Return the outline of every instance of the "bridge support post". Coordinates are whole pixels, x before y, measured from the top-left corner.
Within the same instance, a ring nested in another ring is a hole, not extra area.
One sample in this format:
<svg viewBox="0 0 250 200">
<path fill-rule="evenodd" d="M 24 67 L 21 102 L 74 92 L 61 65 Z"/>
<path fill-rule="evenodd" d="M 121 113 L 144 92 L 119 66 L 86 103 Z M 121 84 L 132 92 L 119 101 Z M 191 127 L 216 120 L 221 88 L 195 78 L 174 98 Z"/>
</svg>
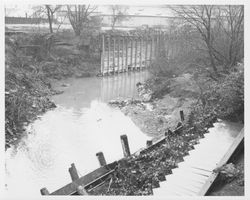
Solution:
<svg viewBox="0 0 250 200">
<path fill-rule="evenodd" d="M 103 152 L 99 152 L 97 153 L 96 154 L 96 155 L 100 164 L 100 166 L 105 166 L 106 164 L 106 162 Z"/>
<path fill-rule="evenodd" d="M 45 187 L 40 190 L 41 195 L 49 195 L 49 192 L 47 188 Z"/>
<path fill-rule="evenodd" d="M 129 157 L 131 155 L 130 152 L 128 141 L 127 135 L 121 135 L 120 137 L 122 145 L 124 157 Z"/>
<path fill-rule="evenodd" d="M 70 169 L 69 167 L 69 171 L 72 181 L 78 180 L 79 179 L 79 175 L 78 174 L 74 163 L 72 163 Z"/>
</svg>

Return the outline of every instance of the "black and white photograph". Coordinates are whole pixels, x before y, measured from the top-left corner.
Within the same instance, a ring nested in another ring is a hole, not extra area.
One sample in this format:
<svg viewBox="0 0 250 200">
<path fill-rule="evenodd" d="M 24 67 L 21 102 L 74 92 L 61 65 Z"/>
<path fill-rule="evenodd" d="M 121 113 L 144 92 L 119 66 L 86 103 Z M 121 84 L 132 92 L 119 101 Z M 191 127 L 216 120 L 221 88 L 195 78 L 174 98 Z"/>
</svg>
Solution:
<svg viewBox="0 0 250 200">
<path fill-rule="evenodd" d="M 245 176 L 246 164 L 244 131 L 245 111 L 244 62 L 244 11 L 247 6 L 240 2 L 230 1 L 218 4 L 214 1 L 170 4 L 166 1 L 135 2 L 131 1 L 98 2 L 92 1 L 57 1 L 47 2 L 5 1 L 3 5 L 3 17 L 2 34 L 3 38 L 2 81 L 2 131 L 3 151 L 1 155 L 1 169 L 3 189 L 0 195 L 0 199 L 26 199 L 47 198 L 46 196 L 69 196 L 74 195 L 99 196 L 148 196 L 153 199 L 174 197 L 218 197 L 233 196 L 246 197 Z"/>
</svg>

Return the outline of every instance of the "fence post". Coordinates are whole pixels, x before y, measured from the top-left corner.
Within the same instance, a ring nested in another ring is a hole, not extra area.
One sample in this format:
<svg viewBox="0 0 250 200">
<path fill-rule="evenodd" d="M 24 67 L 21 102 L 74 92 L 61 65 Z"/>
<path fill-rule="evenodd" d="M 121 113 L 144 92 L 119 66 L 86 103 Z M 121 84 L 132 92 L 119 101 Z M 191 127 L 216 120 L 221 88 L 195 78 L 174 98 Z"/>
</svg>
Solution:
<svg viewBox="0 0 250 200">
<path fill-rule="evenodd" d="M 152 48 L 153 44 L 153 38 L 151 36 L 150 45 L 150 65 L 152 62 L 152 58 L 153 46 Z"/>
<path fill-rule="evenodd" d="M 142 65 L 142 38 L 140 36 L 140 64 L 139 68 L 141 71 Z"/>
<path fill-rule="evenodd" d="M 122 72 L 124 72 L 124 37 L 122 37 Z"/>
<path fill-rule="evenodd" d="M 124 157 L 126 157 L 130 156 L 130 151 L 128 141 L 128 139 L 126 135 L 121 135 L 120 137 L 122 145 Z"/>
<path fill-rule="evenodd" d="M 108 64 L 107 69 L 107 75 L 109 75 L 110 71 L 110 36 L 108 36 L 107 40 L 108 38 L 108 55 L 107 66 Z"/>
<path fill-rule="evenodd" d="M 116 47 L 115 35 L 113 38 L 113 73 L 115 73 L 115 66 L 116 68 L 115 61 L 115 45 Z"/>
<path fill-rule="evenodd" d="M 96 155 L 100 164 L 100 166 L 105 166 L 106 164 L 106 162 L 103 152 L 99 152 L 97 153 L 96 154 Z"/>
<path fill-rule="evenodd" d="M 104 70 L 105 56 L 105 37 L 103 33 L 102 36 L 102 47 L 101 62 L 101 74 L 104 75 Z"/>
<path fill-rule="evenodd" d="M 155 51 L 155 56 L 157 59 L 158 55 L 158 44 L 159 44 L 157 32 L 156 33 L 155 38 L 156 38 Z"/>
<path fill-rule="evenodd" d="M 132 70 L 133 60 L 133 37 L 131 37 L 131 50 L 130 54 L 131 52 L 130 65 L 130 70 Z"/>
<path fill-rule="evenodd" d="M 79 179 L 79 175 L 78 174 L 74 163 L 72 163 L 70 169 L 69 167 L 69 171 L 72 181 L 78 180 Z"/>
<path fill-rule="evenodd" d="M 119 73 L 120 69 L 120 38 L 118 35 L 117 41 L 118 39 L 117 46 L 117 73 Z"/>
<path fill-rule="evenodd" d="M 125 62 L 125 69 L 127 72 L 128 68 L 128 37 L 125 37 L 125 55 L 126 53 Z"/>
<path fill-rule="evenodd" d="M 49 195 L 49 192 L 47 188 L 45 187 L 40 190 L 41 195 Z"/>
<path fill-rule="evenodd" d="M 145 69 L 147 67 L 147 63 L 148 53 L 148 39 L 146 35 L 145 46 L 146 44 L 145 51 Z"/>
<path fill-rule="evenodd" d="M 135 38 L 135 65 L 134 69 L 137 70 L 137 38 Z"/>
</svg>

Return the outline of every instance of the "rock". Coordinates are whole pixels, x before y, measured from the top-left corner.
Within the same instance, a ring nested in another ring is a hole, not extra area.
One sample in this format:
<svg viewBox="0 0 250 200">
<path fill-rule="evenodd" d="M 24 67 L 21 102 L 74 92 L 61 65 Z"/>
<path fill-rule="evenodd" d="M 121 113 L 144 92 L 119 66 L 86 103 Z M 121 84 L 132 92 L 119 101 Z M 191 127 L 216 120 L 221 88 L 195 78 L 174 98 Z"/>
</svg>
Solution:
<svg viewBox="0 0 250 200">
<path fill-rule="evenodd" d="M 70 84 L 62 83 L 61 86 L 64 87 L 69 87 Z"/>
</svg>

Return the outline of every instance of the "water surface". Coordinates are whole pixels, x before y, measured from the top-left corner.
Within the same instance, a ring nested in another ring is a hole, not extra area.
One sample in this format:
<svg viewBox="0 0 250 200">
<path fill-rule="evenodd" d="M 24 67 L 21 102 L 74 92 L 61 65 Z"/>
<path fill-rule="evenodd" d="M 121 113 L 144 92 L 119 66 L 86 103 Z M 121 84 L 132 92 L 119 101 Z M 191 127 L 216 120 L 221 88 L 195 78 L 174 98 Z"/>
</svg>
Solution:
<svg viewBox="0 0 250 200">
<path fill-rule="evenodd" d="M 102 151 L 108 163 L 123 157 L 120 135 L 127 134 L 131 151 L 134 152 L 140 148 L 145 146 L 148 137 L 139 130 L 129 117 L 125 116 L 119 109 L 108 106 L 107 102 L 112 99 L 119 97 L 120 98 L 137 97 L 137 93 L 135 85 L 138 81 L 143 82 L 149 75 L 147 71 L 121 74 L 110 77 L 97 77 L 78 79 L 69 79 L 55 84 L 56 88 L 64 90 L 63 94 L 52 97 L 57 106 L 55 109 L 47 112 L 27 128 L 27 134 L 22 140 L 17 147 L 12 147 L 7 150 L 6 155 L 6 196 L 40 196 L 40 189 L 46 186 L 50 193 L 71 182 L 68 170 L 71 163 L 75 163 L 79 175 L 83 175 L 100 166 L 95 155 L 97 152 Z"/>
</svg>

